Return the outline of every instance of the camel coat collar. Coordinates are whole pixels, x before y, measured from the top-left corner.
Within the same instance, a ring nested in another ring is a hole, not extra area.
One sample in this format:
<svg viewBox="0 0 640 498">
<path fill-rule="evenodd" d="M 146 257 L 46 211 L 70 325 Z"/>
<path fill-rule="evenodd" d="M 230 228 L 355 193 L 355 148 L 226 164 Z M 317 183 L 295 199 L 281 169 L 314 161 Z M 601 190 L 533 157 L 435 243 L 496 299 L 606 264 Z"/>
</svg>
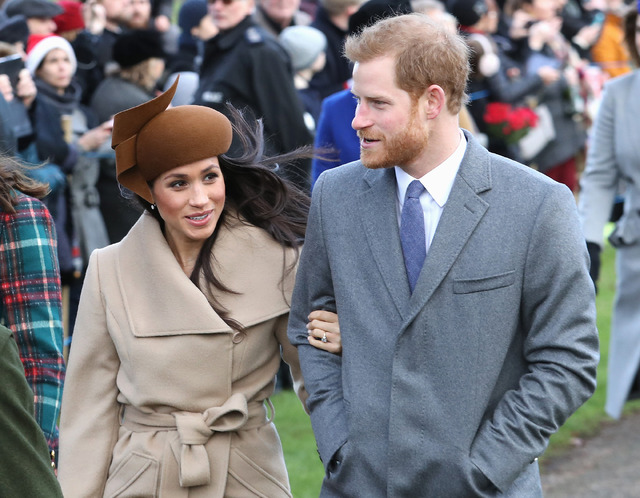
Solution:
<svg viewBox="0 0 640 498">
<path fill-rule="evenodd" d="M 117 267 L 125 311 L 131 331 L 137 337 L 167 336 L 189 334 L 232 333 L 231 329 L 208 303 L 207 298 L 184 273 L 166 241 L 158 223 L 151 215 L 145 213 L 121 242 L 120 261 Z M 293 284 L 293 273 L 282 282 L 282 259 L 278 262 L 269 257 L 274 251 L 263 251 L 259 249 L 279 244 L 264 231 L 256 227 L 242 223 L 237 217 L 230 215 L 226 224 L 219 227 L 219 232 L 214 251 L 215 258 L 214 271 L 223 283 L 233 273 L 233 285 L 226 284 L 238 294 L 211 292 L 233 317 L 246 327 L 289 312 L 289 300 Z M 287 265 L 293 262 L 293 251 L 289 250 Z"/>
</svg>

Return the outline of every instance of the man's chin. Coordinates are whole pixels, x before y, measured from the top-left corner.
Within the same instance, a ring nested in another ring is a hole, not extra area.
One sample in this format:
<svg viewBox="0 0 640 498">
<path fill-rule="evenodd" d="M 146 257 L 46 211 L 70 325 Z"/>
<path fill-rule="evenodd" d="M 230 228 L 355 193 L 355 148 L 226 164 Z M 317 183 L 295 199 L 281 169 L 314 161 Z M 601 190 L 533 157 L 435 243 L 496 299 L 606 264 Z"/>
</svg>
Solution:
<svg viewBox="0 0 640 498">
<path fill-rule="evenodd" d="M 394 166 L 387 161 L 373 158 L 361 153 L 360 161 L 366 168 L 371 169 L 385 169 Z"/>
</svg>

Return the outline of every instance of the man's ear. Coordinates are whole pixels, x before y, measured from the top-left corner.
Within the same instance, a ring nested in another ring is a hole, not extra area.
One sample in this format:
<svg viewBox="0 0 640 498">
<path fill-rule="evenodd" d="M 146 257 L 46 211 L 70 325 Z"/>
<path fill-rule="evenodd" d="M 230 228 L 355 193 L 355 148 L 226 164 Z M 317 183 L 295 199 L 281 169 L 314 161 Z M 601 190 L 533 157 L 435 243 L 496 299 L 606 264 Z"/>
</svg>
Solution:
<svg viewBox="0 0 640 498">
<path fill-rule="evenodd" d="M 438 85 L 433 84 L 429 86 L 425 91 L 421 99 L 423 108 L 427 118 L 432 119 L 436 118 L 446 107 L 446 98 L 444 90 Z"/>
</svg>

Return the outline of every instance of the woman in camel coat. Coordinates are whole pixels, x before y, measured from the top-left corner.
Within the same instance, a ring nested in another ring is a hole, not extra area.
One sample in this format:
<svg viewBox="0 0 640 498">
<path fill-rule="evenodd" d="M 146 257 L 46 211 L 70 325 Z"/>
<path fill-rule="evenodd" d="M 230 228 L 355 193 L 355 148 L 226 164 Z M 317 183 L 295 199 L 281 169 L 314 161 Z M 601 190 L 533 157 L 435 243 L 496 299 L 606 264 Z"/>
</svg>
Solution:
<svg viewBox="0 0 640 498">
<path fill-rule="evenodd" d="M 188 497 L 257 496 L 273 498 L 291 496 L 281 445 L 273 421 L 274 412 L 268 397 L 273 393 L 282 348 L 284 360 L 289 363 L 298 395 L 305 400 L 296 352 L 285 336 L 298 247 L 304 234 L 306 199 L 284 185 L 272 171 L 255 163 L 259 143 L 243 158 L 235 160 L 222 156 L 231 143 L 231 127 L 226 117 L 206 107 L 182 106 L 166 110 L 177 85 L 156 99 L 115 116 L 113 145 L 116 151 L 119 182 L 143 198 L 147 210 L 122 242 L 93 252 L 84 284 L 70 357 L 62 410 L 59 476 L 65 497 Z M 327 319 L 326 331 L 337 331 L 329 315 L 318 316 Z M 329 344 L 310 338 L 312 342 L 328 349 Z"/>
</svg>

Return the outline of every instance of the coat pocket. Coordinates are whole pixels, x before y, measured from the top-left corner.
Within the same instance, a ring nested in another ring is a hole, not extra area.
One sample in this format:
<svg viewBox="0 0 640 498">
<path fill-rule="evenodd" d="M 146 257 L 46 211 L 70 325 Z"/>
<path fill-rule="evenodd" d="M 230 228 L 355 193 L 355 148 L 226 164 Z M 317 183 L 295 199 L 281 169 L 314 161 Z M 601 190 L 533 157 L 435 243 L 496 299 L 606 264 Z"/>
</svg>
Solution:
<svg viewBox="0 0 640 498">
<path fill-rule="evenodd" d="M 513 285 L 515 281 L 515 269 L 504 273 L 492 276 L 473 279 L 454 279 L 453 286 L 453 292 L 456 294 L 464 294 L 492 290 L 497 289 Z"/>
<path fill-rule="evenodd" d="M 104 496 L 111 498 L 153 498 L 158 496 L 158 471 L 159 465 L 157 460 L 147 455 L 136 452 L 132 452 L 123 459 L 114 469 L 110 474 L 106 484 Z"/>
<path fill-rule="evenodd" d="M 230 453 L 229 468 L 230 478 L 233 478 L 240 485 L 249 492 L 244 496 L 257 496 L 263 498 L 290 498 L 291 494 L 287 482 L 286 486 L 247 456 L 247 455 L 236 448 L 232 448 Z"/>
</svg>

